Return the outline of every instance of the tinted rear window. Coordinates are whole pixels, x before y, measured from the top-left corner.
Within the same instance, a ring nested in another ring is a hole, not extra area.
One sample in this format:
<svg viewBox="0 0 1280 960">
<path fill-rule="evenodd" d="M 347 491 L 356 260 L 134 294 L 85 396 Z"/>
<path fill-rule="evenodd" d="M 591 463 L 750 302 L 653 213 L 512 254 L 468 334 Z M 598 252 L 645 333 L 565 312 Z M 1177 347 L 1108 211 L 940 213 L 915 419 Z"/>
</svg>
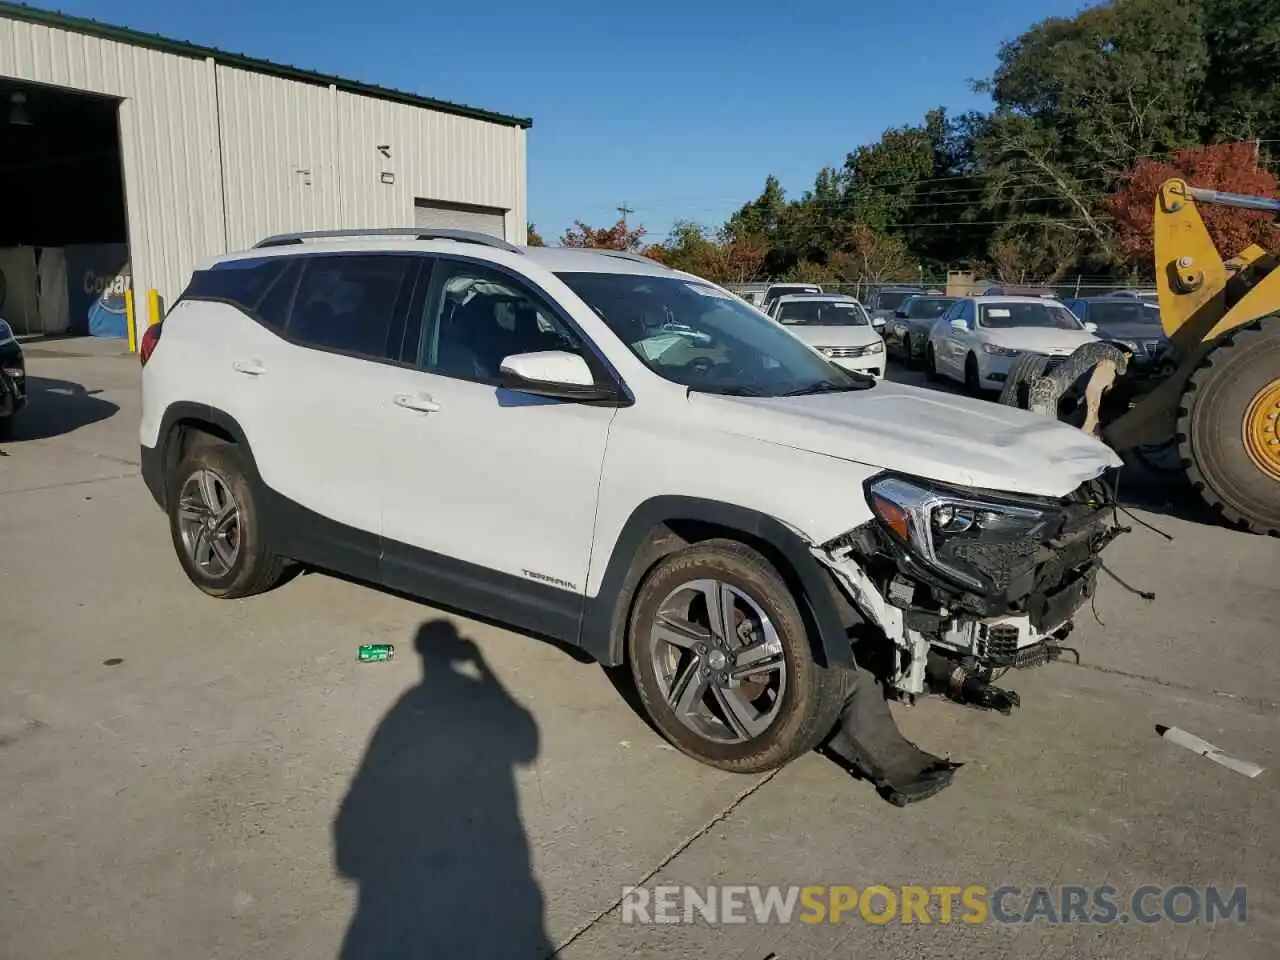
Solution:
<svg viewBox="0 0 1280 960">
<path fill-rule="evenodd" d="M 409 256 L 368 255 L 343 255 L 308 258 L 293 304 L 288 327 L 289 337 L 303 344 L 378 359 L 392 358 L 400 352 L 398 342 L 392 350 L 388 344 L 402 292 L 406 292 L 416 260 Z"/>
<path fill-rule="evenodd" d="M 228 261 L 216 264 L 211 269 L 195 272 L 184 294 L 186 298 L 224 301 L 253 310 L 272 283 L 283 271 L 286 261 L 280 257 L 260 260 L 244 260 Z"/>
</svg>

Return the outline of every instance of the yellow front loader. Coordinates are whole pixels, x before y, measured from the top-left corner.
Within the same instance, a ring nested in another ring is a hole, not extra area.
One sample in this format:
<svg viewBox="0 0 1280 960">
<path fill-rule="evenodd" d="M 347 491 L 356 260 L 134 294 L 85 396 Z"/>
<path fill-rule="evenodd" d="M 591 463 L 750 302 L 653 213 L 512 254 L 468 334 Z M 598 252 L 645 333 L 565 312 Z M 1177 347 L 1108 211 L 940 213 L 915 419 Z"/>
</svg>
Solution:
<svg viewBox="0 0 1280 960">
<path fill-rule="evenodd" d="M 1191 485 L 1231 524 L 1256 533 L 1280 536 L 1280 257 L 1253 244 L 1227 261 L 1216 248 L 1200 215 L 1199 205 L 1218 205 L 1280 213 L 1280 200 L 1194 188 L 1178 178 L 1164 182 L 1155 200 L 1154 235 L 1155 272 L 1162 326 L 1172 345 L 1178 365 L 1158 379 L 1141 381 L 1129 371 L 1127 347 L 1100 342 L 1083 347 L 1055 369 L 1047 370 L 1047 358 L 1024 357 L 1014 369 L 1002 400 L 1050 415 L 1067 416 L 1123 454 L 1163 448 L 1175 453 Z"/>
</svg>

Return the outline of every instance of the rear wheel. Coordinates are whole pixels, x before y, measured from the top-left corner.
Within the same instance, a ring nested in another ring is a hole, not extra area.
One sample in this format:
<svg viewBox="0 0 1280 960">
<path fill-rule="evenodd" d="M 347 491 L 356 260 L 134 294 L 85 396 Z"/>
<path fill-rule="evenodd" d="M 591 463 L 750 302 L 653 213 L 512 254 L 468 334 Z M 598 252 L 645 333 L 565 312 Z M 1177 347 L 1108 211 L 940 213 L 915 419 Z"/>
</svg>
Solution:
<svg viewBox="0 0 1280 960">
<path fill-rule="evenodd" d="M 1280 315 L 1273 315 L 1227 336 L 1205 358 L 1187 383 L 1178 417 L 1179 452 L 1188 477 L 1207 502 L 1231 522 L 1250 531 L 1280 536 Z"/>
<path fill-rule="evenodd" d="M 711 766 L 744 774 L 777 768 L 814 748 L 833 729 L 843 703 L 843 689 L 835 671 L 821 667 L 814 659 L 804 619 L 785 581 L 760 553 L 735 541 L 711 540 L 672 554 L 659 563 L 638 591 L 627 634 L 631 668 L 642 705 L 657 729 L 682 752 Z"/>
<path fill-rule="evenodd" d="M 250 479 L 252 469 L 237 447 L 229 443 L 196 447 L 172 475 L 167 498 L 173 543 L 183 569 L 194 584 L 207 594 L 221 598 L 244 597 L 269 590 L 283 577 L 285 561 L 270 550 Z"/>
</svg>

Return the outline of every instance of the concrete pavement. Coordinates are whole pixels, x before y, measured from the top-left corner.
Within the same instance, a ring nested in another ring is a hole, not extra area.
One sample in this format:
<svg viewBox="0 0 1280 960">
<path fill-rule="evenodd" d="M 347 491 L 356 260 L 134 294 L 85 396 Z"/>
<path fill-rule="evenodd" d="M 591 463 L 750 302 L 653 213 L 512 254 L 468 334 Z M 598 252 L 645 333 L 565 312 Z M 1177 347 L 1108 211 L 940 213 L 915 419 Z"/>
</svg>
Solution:
<svg viewBox="0 0 1280 960">
<path fill-rule="evenodd" d="M 1107 579 L 1073 635 L 1082 664 L 1061 663 L 1009 676 L 1025 706 L 1009 719 L 930 700 L 896 710 L 908 737 L 966 762 L 953 788 L 916 808 L 893 809 L 817 755 L 761 779 L 732 776 L 698 766 L 664 745 L 628 707 L 602 671 L 541 642 L 320 574 L 302 575 L 273 593 L 246 601 L 213 601 L 189 586 L 173 556 L 166 524 L 137 477 L 138 364 L 114 345 L 66 342 L 28 348 L 33 394 L 30 416 L 0 461 L 0 957 L 381 957 L 400 942 L 409 956 L 537 957 L 555 949 L 567 958 L 699 956 L 789 960 L 822 956 L 1271 957 L 1277 940 L 1277 749 L 1280 544 L 1182 519 L 1183 510 L 1137 514 L 1176 539 L 1171 543 L 1139 524 L 1108 555 L 1118 576 L 1159 596 L 1151 604 Z M 1248 885 L 1247 923 L 1066 926 L 843 924 L 634 926 L 614 908 L 625 884 L 925 885 Z M 1155 723 L 1181 726 L 1268 769 L 1250 781 L 1156 737 Z M 394 662 L 359 666 L 353 657 L 360 642 L 395 642 Z"/>
</svg>

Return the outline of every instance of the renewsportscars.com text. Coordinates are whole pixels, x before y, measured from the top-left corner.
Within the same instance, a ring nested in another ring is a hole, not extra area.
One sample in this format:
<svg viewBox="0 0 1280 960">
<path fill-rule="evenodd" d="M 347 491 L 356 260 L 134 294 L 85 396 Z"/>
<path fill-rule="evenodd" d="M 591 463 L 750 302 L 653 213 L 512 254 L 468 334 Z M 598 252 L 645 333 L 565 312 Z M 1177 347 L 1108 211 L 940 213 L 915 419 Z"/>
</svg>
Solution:
<svg viewBox="0 0 1280 960">
<path fill-rule="evenodd" d="M 777 886 L 733 885 L 701 887 L 673 886 L 625 887 L 620 907 L 622 923 L 633 924 L 764 924 L 864 922 L 874 924 L 985 924 L 1070 924 L 1244 922 L 1247 918 L 1247 888 L 1142 885 L 1124 893 L 1113 886 L 900 886 Z"/>
</svg>

